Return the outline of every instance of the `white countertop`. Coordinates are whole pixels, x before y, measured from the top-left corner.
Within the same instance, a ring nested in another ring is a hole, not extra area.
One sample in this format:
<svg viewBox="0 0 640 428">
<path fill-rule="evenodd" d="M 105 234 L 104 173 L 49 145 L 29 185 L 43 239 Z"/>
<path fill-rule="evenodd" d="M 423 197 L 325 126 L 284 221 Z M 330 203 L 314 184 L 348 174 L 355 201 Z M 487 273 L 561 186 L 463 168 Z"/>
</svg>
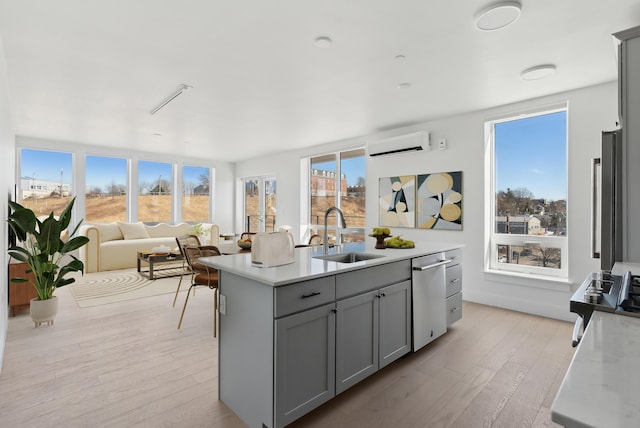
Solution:
<svg viewBox="0 0 640 428">
<path fill-rule="evenodd" d="M 595 310 L 562 383 L 551 409 L 553 421 L 567 427 L 625 427 L 638 426 L 640 422 L 640 377 L 638 370 L 640 363 L 640 318 L 619 315 Z"/>
<path fill-rule="evenodd" d="M 383 257 L 352 263 L 339 263 L 317 259 L 313 256 L 322 255 L 322 246 L 304 247 L 295 249 L 296 262 L 281 266 L 264 268 L 252 265 L 250 253 L 234 255 L 202 258 L 201 262 L 223 271 L 229 272 L 273 286 L 279 286 L 343 272 L 345 272 L 435 253 L 463 247 L 461 245 L 436 243 L 416 243 L 416 248 L 406 249 L 375 249 L 375 241 L 371 240 L 367 242 L 350 243 L 331 248 L 328 254 L 345 253 L 356 251 L 379 255 Z"/>
</svg>

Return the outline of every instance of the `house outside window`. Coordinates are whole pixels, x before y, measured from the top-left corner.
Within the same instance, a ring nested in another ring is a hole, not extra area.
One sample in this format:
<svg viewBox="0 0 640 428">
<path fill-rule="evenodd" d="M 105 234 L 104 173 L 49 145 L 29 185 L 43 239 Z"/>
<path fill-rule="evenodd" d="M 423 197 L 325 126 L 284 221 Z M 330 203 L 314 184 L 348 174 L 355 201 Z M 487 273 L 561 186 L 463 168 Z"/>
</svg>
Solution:
<svg viewBox="0 0 640 428">
<path fill-rule="evenodd" d="M 189 222 L 208 222 L 211 217 L 211 203 L 212 193 L 210 184 L 211 180 L 212 172 L 211 168 L 206 167 L 186 165 L 182 167 L 182 221 Z"/>
<path fill-rule="evenodd" d="M 20 159 L 18 199 L 23 206 L 32 210 L 39 217 L 47 216 L 52 212 L 56 215 L 60 214 L 73 197 L 73 153 L 41 150 L 22 148 L 19 155 Z"/>
<path fill-rule="evenodd" d="M 568 277 L 567 209 L 567 108 L 565 104 L 553 108 L 490 121 L 485 124 L 488 141 L 487 169 L 490 173 L 490 188 L 487 200 L 490 206 L 487 226 L 489 230 L 487 250 L 488 269 L 498 271 L 563 278 Z"/>
<path fill-rule="evenodd" d="M 138 197 L 138 220 L 144 222 L 171 222 L 173 206 L 173 168 L 172 164 L 168 163 L 145 161 L 138 161 L 138 184 L 139 188 Z"/>
<path fill-rule="evenodd" d="M 309 224 L 310 234 L 322 234 L 325 227 L 330 228 L 328 235 L 330 242 L 364 241 L 365 213 L 365 197 L 366 193 L 365 174 L 365 148 L 359 148 L 351 150 L 331 153 L 310 157 L 309 186 L 310 194 L 309 209 Z M 324 214 L 332 205 L 340 208 L 344 214 L 346 223 L 349 230 L 343 231 L 337 237 L 335 232 L 336 222 L 335 214 L 331 213 L 326 226 L 324 222 Z"/>
</svg>

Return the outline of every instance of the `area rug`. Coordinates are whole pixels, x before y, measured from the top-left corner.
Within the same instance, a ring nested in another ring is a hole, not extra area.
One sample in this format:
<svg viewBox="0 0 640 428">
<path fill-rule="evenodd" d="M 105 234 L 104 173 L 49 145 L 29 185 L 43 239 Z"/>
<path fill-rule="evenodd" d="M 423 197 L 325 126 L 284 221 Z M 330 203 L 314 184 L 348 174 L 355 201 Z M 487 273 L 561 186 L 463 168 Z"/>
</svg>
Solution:
<svg viewBox="0 0 640 428">
<path fill-rule="evenodd" d="M 180 277 L 178 276 L 167 277 L 167 275 L 176 274 L 183 272 L 181 268 L 162 270 L 155 280 L 150 280 L 138 273 L 135 269 L 103 272 L 84 274 L 84 276 L 74 275 L 76 281 L 68 286 L 79 307 L 89 307 L 169 293 L 175 293 Z M 189 283 L 187 277 L 183 281 L 183 289 Z"/>
</svg>

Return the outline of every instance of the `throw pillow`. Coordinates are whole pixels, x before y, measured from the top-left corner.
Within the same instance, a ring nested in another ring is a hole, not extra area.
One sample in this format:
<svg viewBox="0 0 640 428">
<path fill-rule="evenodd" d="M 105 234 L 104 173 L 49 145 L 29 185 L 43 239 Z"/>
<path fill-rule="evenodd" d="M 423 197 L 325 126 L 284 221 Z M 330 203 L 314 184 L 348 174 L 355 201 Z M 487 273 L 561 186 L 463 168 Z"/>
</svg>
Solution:
<svg viewBox="0 0 640 428">
<path fill-rule="evenodd" d="M 118 225 L 123 235 L 125 240 L 149 238 L 150 237 L 143 223 L 140 222 L 136 223 L 126 223 L 118 222 Z"/>
<path fill-rule="evenodd" d="M 123 240 L 123 235 L 121 230 L 116 222 L 110 223 L 98 223 L 94 225 L 98 230 L 100 235 L 101 242 L 116 240 Z"/>
</svg>

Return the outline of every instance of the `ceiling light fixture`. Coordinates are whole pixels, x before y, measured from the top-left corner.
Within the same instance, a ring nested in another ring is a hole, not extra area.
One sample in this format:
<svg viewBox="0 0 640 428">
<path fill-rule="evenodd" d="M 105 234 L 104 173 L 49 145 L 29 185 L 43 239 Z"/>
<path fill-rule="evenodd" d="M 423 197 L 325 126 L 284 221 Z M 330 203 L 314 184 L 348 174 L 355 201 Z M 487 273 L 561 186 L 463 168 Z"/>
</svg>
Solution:
<svg viewBox="0 0 640 428">
<path fill-rule="evenodd" d="M 184 92 L 193 88 L 192 86 L 184 84 L 181 84 L 175 92 L 173 93 L 163 101 L 157 106 L 150 111 L 150 114 L 153 115 L 163 108 L 172 101 Z"/>
<path fill-rule="evenodd" d="M 398 89 L 406 89 L 412 86 L 410 82 L 402 82 L 404 83 L 399 83 L 397 86 Z"/>
<path fill-rule="evenodd" d="M 541 79 L 550 75 L 554 73 L 556 69 L 556 66 L 552 64 L 547 64 L 543 65 L 540 65 L 529 68 L 521 72 L 520 77 L 524 80 L 528 80 L 528 81 Z"/>
<path fill-rule="evenodd" d="M 332 45 L 332 40 L 330 37 L 326 36 L 318 36 L 314 41 L 314 45 L 317 47 L 322 48 L 326 48 Z"/>
<path fill-rule="evenodd" d="M 394 57 L 395 60 L 401 61 L 406 59 L 406 56 L 401 54 L 399 54 Z"/>
<path fill-rule="evenodd" d="M 477 28 L 482 31 L 494 31 L 505 27 L 516 21 L 521 16 L 521 4 L 516 1 L 508 1 L 506 2 L 494 3 L 476 14 L 474 18 L 474 22 Z"/>
</svg>

